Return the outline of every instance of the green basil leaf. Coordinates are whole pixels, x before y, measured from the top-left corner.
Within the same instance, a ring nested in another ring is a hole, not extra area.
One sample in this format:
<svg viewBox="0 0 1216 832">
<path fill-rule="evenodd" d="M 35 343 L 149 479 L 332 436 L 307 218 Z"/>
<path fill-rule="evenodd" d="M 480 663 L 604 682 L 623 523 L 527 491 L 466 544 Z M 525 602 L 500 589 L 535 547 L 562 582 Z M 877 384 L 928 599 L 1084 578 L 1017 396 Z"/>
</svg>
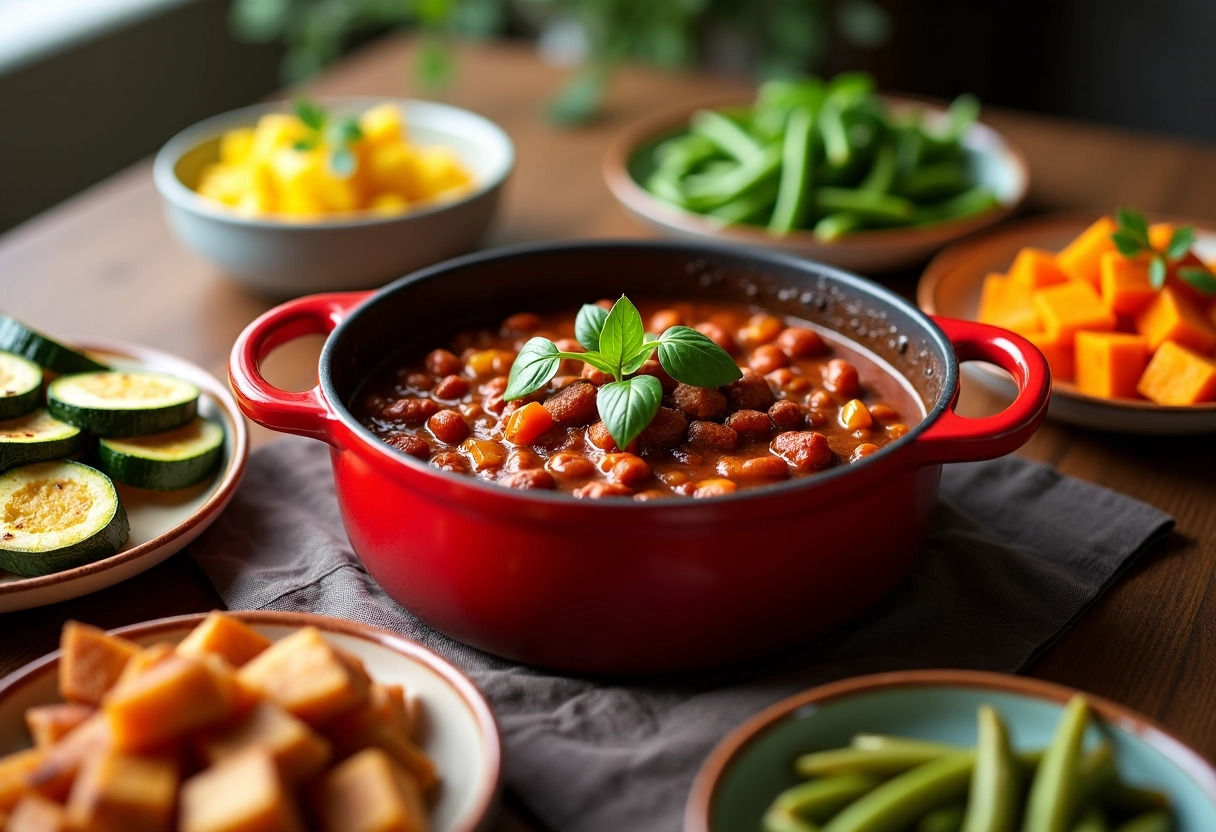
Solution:
<svg viewBox="0 0 1216 832">
<path fill-rule="evenodd" d="M 535 337 L 526 342 L 513 363 L 504 395 L 504 399 L 513 400 L 532 393 L 544 385 L 557 374 L 560 364 L 561 354 L 553 342 L 542 337 Z"/>
<path fill-rule="evenodd" d="M 615 368 L 611 365 L 596 351 L 588 351 L 590 352 L 574 354 L 569 356 L 563 355 L 563 357 L 574 357 L 587 363 L 607 374 L 614 375 Z"/>
<path fill-rule="evenodd" d="M 642 346 L 644 337 L 644 327 L 640 314 L 628 298 L 623 295 L 614 305 L 605 320 L 600 334 L 598 350 L 614 369 L 613 373 L 619 380 L 624 374 L 622 367 L 625 363 Z"/>
<path fill-rule="evenodd" d="M 1203 293 L 1216 295 L 1216 278 L 1210 270 L 1204 267 L 1194 266 L 1185 266 L 1178 270 L 1178 277 Z"/>
<path fill-rule="evenodd" d="M 351 144 L 362 139 L 363 135 L 357 119 L 352 116 L 341 120 L 334 125 L 329 132 L 331 143 L 338 146 Z"/>
<path fill-rule="evenodd" d="M 579 343 L 587 350 L 599 350 L 600 335 L 609 312 L 596 304 L 585 304 L 580 308 L 575 321 L 575 336 Z"/>
<path fill-rule="evenodd" d="M 662 397 L 662 386 L 658 379 L 648 374 L 620 381 L 609 382 L 600 388 L 597 397 L 598 412 L 608 431 L 619 448 L 624 449 L 647 427 L 659 409 Z"/>
<path fill-rule="evenodd" d="M 1185 256 L 1195 242 L 1195 231 L 1193 226 L 1188 225 L 1177 228 L 1174 232 L 1166 248 L 1165 253 L 1170 260 L 1179 260 Z"/>
<path fill-rule="evenodd" d="M 1144 247 L 1131 233 L 1124 230 L 1119 230 L 1111 234 L 1111 239 L 1118 251 L 1126 257 L 1134 257 L 1144 250 Z"/>
<path fill-rule="evenodd" d="M 658 342 L 659 361 L 665 370 L 676 380 L 690 385 L 704 387 L 715 387 L 724 385 L 741 378 L 742 372 L 731 356 L 704 334 L 686 326 L 673 326 L 663 333 Z"/>
<path fill-rule="evenodd" d="M 1116 217 L 1119 228 L 1129 232 L 1146 248 L 1150 247 L 1147 224 L 1145 218 L 1140 212 L 1126 208 L 1119 208 L 1116 213 Z"/>
<path fill-rule="evenodd" d="M 295 97 L 292 103 L 293 109 L 295 114 L 305 126 L 314 131 L 320 132 L 325 125 L 326 117 L 325 111 L 313 101 L 303 97 Z"/>
<path fill-rule="evenodd" d="M 354 173 L 357 166 L 357 160 L 354 154 L 348 147 L 343 146 L 334 149 L 330 155 L 329 162 L 330 170 L 336 175 L 343 178 L 350 177 Z"/>
<path fill-rule="evenodd" d="M 1149 281 L 1153 288 L 1159 290 L 1164 286 L 1167 275 L 1167 265 L 1162 255 L 1156 253 L 1151 260 L 1149 266 Z"/>
<path fill-rule="evenodd" d="M 641 345 L 634 355 L 628 357 L 622 366 L 623 373 L 627 375 L 637 372 L 640 368 L 655 352 L 655 341 L 647 341 Z"/>
</svg>

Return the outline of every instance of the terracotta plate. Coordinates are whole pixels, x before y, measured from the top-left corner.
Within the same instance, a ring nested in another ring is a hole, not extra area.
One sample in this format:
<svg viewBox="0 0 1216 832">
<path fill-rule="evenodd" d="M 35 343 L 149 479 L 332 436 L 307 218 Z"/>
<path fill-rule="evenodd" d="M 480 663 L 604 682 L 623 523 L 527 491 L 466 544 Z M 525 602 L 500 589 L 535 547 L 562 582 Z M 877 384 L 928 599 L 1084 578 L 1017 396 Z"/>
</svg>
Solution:
<svg viewBox="0 0 1216 832">
<path fill-rule="evenodd" d="M 472 682 L 450 663 L 420 645 L 388 631 L 353 622 L 311 614 L 259 611 L 231 613 L 275 641 L 308 624 L 319 628 L 330 642 L 360 657 L 375 681 L 402 685 L 420 701 L 422 717 L 421 745 L 435 762 L 442 780 L 430 813 L 433 832 L 473 832 L 484 829 L 493 817 L 501 781 L 501 747 L 497 724 L 489 706 Z M 22 715 L 31 706 L 57 701 L 58 652 L 29 664 L 0 682 L 0 756 L 29 746 Z M 143 644 L 180 641 L 204 615 L 200 614 L 141 623 L 113 631 Z"/>
<path fill-rule="evenodd" d="M 160 371 L 189 380 L 201 389 L 199 414 L 221 423 L 226 433 L 223 460 L 217 473 L 209 481 L 181 491 L 157 492 L 115 484 L 131 525 L 130 537 L 124 549 L 113 556 L 86 565 L 45 576 L 25 578 L 0 570 L 0 613 L 55 603 L 106 588 L 159 564 L 196 538 L 219 514 L 231 498 L 243 474 L 248 453 L 247 426 L 227 387 L 201 368 L 182 359 L 149 348 L 109 340 L 83 339 L 72 342 L 105 364 L 120 369 L 143 369 Z"/>
<path fill-rule="evenodd" d="M 641 184 L 651 170 L 650 153 L 658 143 L 685 130 L 690 116 L 699 109 L 747 104 L 739 101 L 712 101 L 664 112 L 630 126 L 614 140 L 603 162 L 603 174 L 614 197 L 641 222 L 669 236 L 716 241 L 778 249 L 857 272 L 889 271 L 921 263 L 944 245 L 1002 220 L 1018 207 L 1024 199 L 1029 185 L 1029 167 L 1022 153 L 998 132 L 979 122 L 963 138 L 971 165 L 980 180 L 992 186 L 1000 205 L 984 213 L 919 228 L 900 228 L 854 232 L 832 242 L 823 242 L 810 231 L 800 230 L 777 236 L 756 225 L 724 225 L 706 216 L 681 209 L 652 196 Z M 914 108 L 925 110 L 931 119 L 945 117 L 942 109 L 908 99 L 887 98 L 893 109 Z"/>
<path fill-rule="evenodd" d="M 1094 214 L 1057 214 L 1018 220 L 982 236 L 959 242 L 943 251 L 930 262 L 918 285 L 918 304 L 928 313 L 975 320 L 983 279 L 990 272 L 1006 272 L 1020 248 L 1030 246 L 1059 251 L 1097 218 Z M 1060 421 L 1103 430 L 1145 434 L 1174 435 L 1216 432 L 1216 403 L 1188 406 L 1162 406 L 1143 400 L 1098 398 L 1082 394 L 1069 382 L 1055 381 L 1048 416 Z M 963 373 L 997 393 L 1012 398 L 1013 382 L 1000 370 L 971 361 L 963 366 Z M 1154 217 L 1150 219 L 1196 225 L 1197 237 L 1196 250 L 1205 261 L 1216 259 L 1216 227 L 1200 221 L 1169 217 Z"/>
</svg>

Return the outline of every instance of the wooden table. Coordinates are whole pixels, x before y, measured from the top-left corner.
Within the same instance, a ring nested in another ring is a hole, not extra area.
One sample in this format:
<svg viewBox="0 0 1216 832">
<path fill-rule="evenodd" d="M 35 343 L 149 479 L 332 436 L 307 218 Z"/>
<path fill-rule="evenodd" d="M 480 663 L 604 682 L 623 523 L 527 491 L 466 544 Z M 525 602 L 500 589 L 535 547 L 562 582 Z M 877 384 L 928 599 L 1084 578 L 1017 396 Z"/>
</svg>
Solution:
<svg viewBox="0 0 1216 832">
<path fill-rule="evenodd" d="M 1177 518 L 1177 534 L 1133 569 L 1030 671 L 1037 676 L 1080 687 L 1125 703 L 1158 719 L 1216 760 L 1216 493 L 1216 437 L 1152 439 L 1091 433 L 1048 424 L 1022 453 L 1051 463 L 1064 473 L 1100 483 L 1165 509 Z M 56 334 L 116 337 L 178 353 L 224 378 L 229 347 L 242 328 L 270 304 L 229 283 L 217 270 L 179 247 L 163 222 L 148 163 L 139 164 L 0 238 L 0 308 Z M 639 236 L 644 233 L 611 201 L 598 167 L 611 136 L 629 121 L 675 103 L 748 93 L 743 84 L 706 76 L 625 69 L 616 79 L 600 123 L 566 131 L 545 123 L 541 107 L 566 75 L 543 64 L 524 46 L 487 45 L 461 48 L 458 77 L 447 98 L 498 121 L 515 139 L 519 160 L 489 244 L 585 237 Z M 1216 220 L 1216 149 L 1019 113 L 990 111 L 984 117 L 1024 149 L 1032 165 L 1031 211 L 1086 209 L 1109 212 L 1116 204 Z M 54 648 L 61 623 L 70 616 L 107 627 L 216 606 L 218 598 L 188 557 L 178 557 L 124 584 L 69 603 L 0 616 L 0 675 Z M 409 42 L 390 39 L 373 44 L 327 73 L 315 86 L 316 93 L 408 96 Z M 272 357 L 267 373 L 277 382 L 303 389 L 314 383 L 317 342 L 292 345 Z M 963 398 L 969 412 L 992 407 L 984 394 L 971 390 Z M 894 288 L 911 295 L 916 274 L 892 277 Z M 255 427 L 255 446 L 275 436 Z"/>
</svg>

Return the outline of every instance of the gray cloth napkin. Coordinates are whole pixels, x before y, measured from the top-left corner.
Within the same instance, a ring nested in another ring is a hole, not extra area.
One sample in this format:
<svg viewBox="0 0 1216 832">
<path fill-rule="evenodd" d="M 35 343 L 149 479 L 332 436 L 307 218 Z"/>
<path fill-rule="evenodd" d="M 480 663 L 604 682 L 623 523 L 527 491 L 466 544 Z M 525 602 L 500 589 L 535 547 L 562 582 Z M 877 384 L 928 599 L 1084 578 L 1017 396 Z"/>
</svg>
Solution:
<svg viewBox="0 0 1216 832">
<path fill-rule="evenodd" d="M 411 637 L 452 660 L 475 680 L 494 705 L 506 744 L 506 784 L 548 827 L 561 832 L 677 832 L 692 779 L 709 750 L 730 730 L 766 706 L 790 694 L 833 679 L 880 670 L 938 666 L 1018 671 L 1049 647 L 1139 554 L 1169 533 L 1174 520 L 1153 507 L 1018 458 L 946 467 L 941 502 L 926 548 L 910 576 L 883 605 L 844 631 L 781 656 L 727 672 L 665 680 L 611 680 L 568 677 L 513 664 L 460 644 L 432 630 L 386 596 L 359 565 L 344 534 L 334 494 L 326 445 L 290 437 L 258 450 L 230 507 L 189 550 L 230 609 L 302 610 L 367 622 Z"/>
</svg>

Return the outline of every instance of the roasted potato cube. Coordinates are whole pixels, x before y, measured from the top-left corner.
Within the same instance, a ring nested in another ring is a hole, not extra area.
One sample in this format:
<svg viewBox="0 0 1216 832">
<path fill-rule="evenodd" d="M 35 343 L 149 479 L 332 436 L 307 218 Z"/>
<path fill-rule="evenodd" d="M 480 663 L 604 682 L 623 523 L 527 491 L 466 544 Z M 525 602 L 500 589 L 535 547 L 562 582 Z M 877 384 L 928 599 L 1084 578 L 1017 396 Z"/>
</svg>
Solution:
<svg viewBox="0 0 1216 832">
<path fill-rule="evenodd" d="M 16 805 L 4 828 L 8 832 L 71 832 L 72 828 L 69 823 L 67 813 L 60 805 L 37 794 L 28 794 Z"/>
<path fill-rule="evenodd" d="M 274 644 L 239 670 L 238 677 L 242 685 L 259 693 L 311 725 L 318 725 L 366 701 L 368 690 L 367 675 L 361 668 L 352 666 L 350 657 L 344 657 L 328 643 L 316 628 L 306 627 Z"/>
<path fill-rule="evenodd" d="M 173 645 L 168 643 L 158 643 L 142 649 L 128 661 L 114 687 L 120 686 L 132 678 L 145 672 L 151 667 L 174 653 L 175 649 Z"/>
<path fill-rule="evenodd" d="M 66 798 L 85 760 L 112 747 L 112 738 L 108 723 L 103 714 L 96 713 L 63 737 L 59 742 L 47 749 L 44 756 L 27 778 L 29 785 L 41 794 L 54 800 L 61 801 Z"/>
<path fill-rule="evenodd" d="M 229 757 L 185 781 L 181 790 L 178 832 L 301 832 L 302 826 L 294 799 L 285 787 L 273 757 L 263 749 L 252 749 Z"/>
<path fill-rule="evenodd" d="M 18 803 L 23 795 L 29 790 L 28 779 L 30 775 L 42 762 L 47 754 L 44 749 L 29 749 L 0 757 L 0 811 L 9 811 Z"/>
<path fill-rule="evenodd" d="M 354 708 L 339 716 L 323 727 L 322 731 L 331 742 L 339 758 L 351 756 L 368 747 L 374 747 L 384 750 L 417 779 L 422 788 L 428 790 L 436 783 L 437 777 L 433 762 L 416 744 L 391 721 L 385 721 L 376 705 L 369 700 L 367 704 Z"/>
<path fill-rule="evenodd" d="M 36 747 L 47 747 L 53 745 L 95 713 L 96 709 L 92 706 L 73 703 L 58 703 L 32 707 L 25 712 L 25 720 L 28 732 Z"/>
<path fill-rule="evenodd" d="M 254 707 L 248 715 L 231 727 L 203 739 L 201 743 L 201 757 L 210 766 L 249 748 L 260 747 L 271 754 L 287 782 L 299 782 L 318 774 L 331 759 L 331 745 L 301 721 L 274 703 L 263 701 Z"/>
<path fill-rule="evenodd" d="M 177 651 L 185 655 L 214 654 L 223 658 L 234 667 L 239 668 L 271 645 L 272 641 L 237 619 L 219 612 L 213 612 L 193 630 L 178 646 Z"/>
<path fill-rule="evenodd" d="M 357 754 L 334 768 L 321 780 L 317 800 L 317 815 L 324 832 L 426 832 L 429 828 L 426 807 L 421 790 L 415 779 L 381 749 L 367 749 Z"/>
<path fill-rule="evenodd" d="M 407 696 L 404 687 L 400 685 L 392 685 L 372 684 L 369 690 L 369 705 L 380 720 L 388 725 L 395 731 L 408 738 L 413 738 L 415 734 L 413 703 Z"/>
<path fill-rule="evenodd" d="M 129 659 L 139 651 L 139 646 L 128 640 L 108 634 L 101 629 L 74 621 L 67 621 L 61 635 L 61 657 L 59 663 L 59 693 L 70 702 L 96 705 L 117 680 Z"/>
<path fill-rule="evenodd" d="M 211 656 L 195 657 L 174 654 L 153 665 L 144 672 L 125 681 L 105 698 L 103 710 L 111 729 L 116 747 L 125 750 L 148 749 L 180 737 L 188 732 L 220 722 L 232 714 L 238 702 L 237 684 L 232 671 L 223 661 Z"/>
<path fill-rule="evenodd" d="M 86 761 L 74 783 L 67 802 L 68 815 L 74 828 L 91 832 L 170 832 L 172 825 L 179 777 L 175 763 L 167 759 L 138 757 L 114 751 L 108 751 L 95 755 Z"/>
</svg>

